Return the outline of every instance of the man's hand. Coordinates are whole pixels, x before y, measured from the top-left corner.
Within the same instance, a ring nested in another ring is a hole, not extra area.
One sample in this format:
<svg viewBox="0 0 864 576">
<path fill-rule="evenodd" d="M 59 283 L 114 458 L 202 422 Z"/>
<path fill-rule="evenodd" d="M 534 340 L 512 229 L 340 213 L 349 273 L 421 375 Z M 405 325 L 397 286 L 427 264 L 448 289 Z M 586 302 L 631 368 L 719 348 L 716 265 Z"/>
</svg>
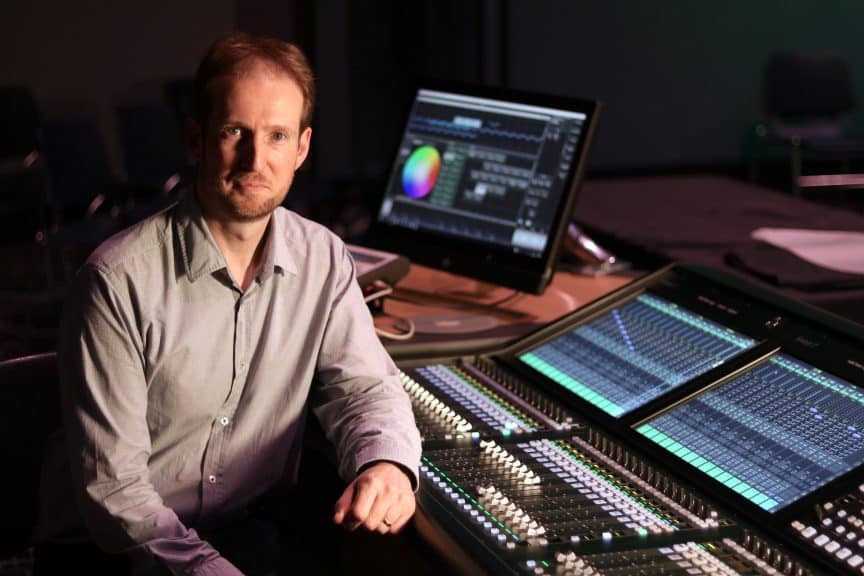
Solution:
<svg viewBox="0 0 864 576">
<path fill-rule="evenodd" d="M 382 534 L 399 532 L 415 512 L 415 498 L 409 477 L 400 467 L 392 463 L 381 461 L 367 468 L 350 483 L 335 505 L 334 522 L 352 531 L 362 526 L 371 531 L 376 531 Z"/>
</svg>

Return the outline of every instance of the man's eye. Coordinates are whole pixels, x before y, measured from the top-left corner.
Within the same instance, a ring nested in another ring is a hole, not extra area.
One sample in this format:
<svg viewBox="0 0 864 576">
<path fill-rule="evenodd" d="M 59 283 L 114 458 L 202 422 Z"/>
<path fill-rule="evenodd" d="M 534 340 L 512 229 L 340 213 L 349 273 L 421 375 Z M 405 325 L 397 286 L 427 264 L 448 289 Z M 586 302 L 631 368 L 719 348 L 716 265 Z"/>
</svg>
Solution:
<svg viewBox="0 0 864 576">
<path fill-rule="evenodd" d="M 226 127 L 221 130 L 224 137 L 237 137 L 241 135 L 241 129 L 238 127 Z"/>
<path fill-rule="evenodd" d="M 274 132 L 272 136 L 273 140 L 276 141 L 283 141 L 288 139 L 288 135 L 286 133 L 282 132 Z"/>
</svg>

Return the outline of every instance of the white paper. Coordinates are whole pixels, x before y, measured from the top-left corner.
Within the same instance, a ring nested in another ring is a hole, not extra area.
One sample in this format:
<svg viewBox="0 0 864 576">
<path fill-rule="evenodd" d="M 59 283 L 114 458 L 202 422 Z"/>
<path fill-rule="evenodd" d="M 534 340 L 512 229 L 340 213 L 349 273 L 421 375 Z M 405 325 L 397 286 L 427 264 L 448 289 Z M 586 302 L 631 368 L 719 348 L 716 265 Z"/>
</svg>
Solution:
<svg viewBox="0 0 864 576">
<path fill-rule="evenodd" d="M 751 233 L 751 237 L 784 249 L 813 264 L 828 269 L 849 274 L 864 274 L 864 232 L 781 228 L 765 228 L 757 228 Z"/>
</svg>

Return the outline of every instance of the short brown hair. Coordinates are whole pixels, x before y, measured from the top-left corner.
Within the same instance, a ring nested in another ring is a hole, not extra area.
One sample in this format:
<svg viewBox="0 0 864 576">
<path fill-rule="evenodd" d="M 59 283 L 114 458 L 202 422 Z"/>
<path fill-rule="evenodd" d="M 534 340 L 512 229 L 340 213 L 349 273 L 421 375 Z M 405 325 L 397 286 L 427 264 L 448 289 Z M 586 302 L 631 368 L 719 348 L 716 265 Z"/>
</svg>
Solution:
<svg viewBox="0 0 864 576">
<path fill-rule="evenodd" d="M 195 115 L 201 125 L 205 124 L 211 110 L 210 96 L 208 90 L 213 80 L 220 77 L 240 74 L 256 63 L 264 63 L 289 76 L 297 83 L 303 95 L 303 106 L 300 123 L 301 131 L 310 126 L 315 97 L 315 88 L 314 77 L 307 59 L 301 50 L 294 44 L 272 38 L 257 37 L 242 33 L 235 33 L 218 40 L 210 46 L 199 65 L 195 77 Z"/>
</svg>

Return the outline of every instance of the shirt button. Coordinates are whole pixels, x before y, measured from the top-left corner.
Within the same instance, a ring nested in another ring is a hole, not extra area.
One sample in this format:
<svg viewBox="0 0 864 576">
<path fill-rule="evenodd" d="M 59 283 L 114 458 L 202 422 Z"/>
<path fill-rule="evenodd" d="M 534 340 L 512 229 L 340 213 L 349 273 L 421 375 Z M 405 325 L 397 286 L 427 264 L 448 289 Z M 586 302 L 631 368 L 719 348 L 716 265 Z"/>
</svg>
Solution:
<svg viewBox="0 0 864 576">
<path fill-rule="evenodd" d="M 223 426 L 227 426 L 229 423 L 229 418 L 225 416 L 224 416 L 220 418 L 220 422 Z"/>
<path fill-rule="evenodd" d="M 217 480 L 216 476 L 214 475 L 210 475 L 208 478 L 208 482 L 211 484 L 215 484 Z"/>
</svg>

